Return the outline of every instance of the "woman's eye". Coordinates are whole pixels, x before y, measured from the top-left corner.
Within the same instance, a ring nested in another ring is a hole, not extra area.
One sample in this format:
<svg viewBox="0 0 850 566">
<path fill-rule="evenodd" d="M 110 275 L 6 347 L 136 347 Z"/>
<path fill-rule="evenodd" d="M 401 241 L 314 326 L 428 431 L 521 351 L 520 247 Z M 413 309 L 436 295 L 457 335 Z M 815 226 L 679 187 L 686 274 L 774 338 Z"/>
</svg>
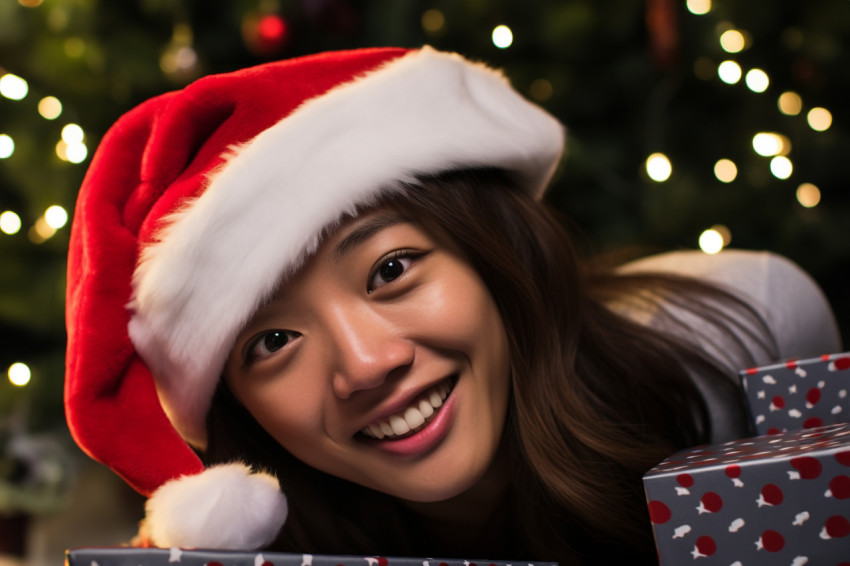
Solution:
<svg viewBox="0 0 850 566">
<path fill-rule="evenodd" d="M 271 330 L 260 335 L 252 344 L 248 353 L 248 361 L 251 362 L 265 358 L 270 356 L 284 347 L 292 340 L 298 337 L 299 333 L 293 331 L 281 330 Z"/>
<path fill-rule="evenodd" d="M 375 270 L 370 278 L 369 287 L 370 292 L 384 285 L 393 281 L 402 275 L 409 267 L 413 259 L 409 254 L 405 255 L 399 254 L 382 260 Z"/>
</svg>

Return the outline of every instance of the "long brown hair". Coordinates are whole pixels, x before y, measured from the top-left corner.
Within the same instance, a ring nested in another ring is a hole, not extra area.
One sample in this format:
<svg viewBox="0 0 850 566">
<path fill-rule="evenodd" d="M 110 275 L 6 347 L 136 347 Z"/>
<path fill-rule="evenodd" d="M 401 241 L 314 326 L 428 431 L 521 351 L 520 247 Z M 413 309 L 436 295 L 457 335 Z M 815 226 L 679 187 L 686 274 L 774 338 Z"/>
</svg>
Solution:
<svg viewBox="0 0 850 566">
<path fill-rule="evenodd" d="M 481 276 L 498 305 L 510 341 L 512 396 L 504 433 L 505 450 L 514 476 L 509 506 L 512 525 L 511 558 L 596 563 L 628 558 L 631 564 L 656 560 L 640 477 L 674 450 L 708 441 L 712 429 L 705 401 L 689 373 L 698 372 L 735 400 L 734 382 L 698 347 L 694 336 L 674 336 L 650 329 L 615 313 L 610 304 L 621 300 L 645 306 L 664 301 L 697 312 L 717 328 L 729 330 L 738 323 L 719 314 L 718 304 L 744 311 L 748 308 L 728 293 L 698 281 L 659 275 L 622 275 L 584 259 L 575 246 L 576 238 L 554 212 L 516 188 L 501 170 L 456 170 L 388 190 L 380 202 L 434 233 L 447 234 Z M 290 517 L 277 542 L 277 549 L 297 552 L 435 556 L 441 552 L 440 541 L 420 539 L 407 524 L 411 516 L 390 497 L 310 469 L 283 450 L 234 398 L 222 380 L 208 416 L 209 445 L 205 457 L 208 463 L 239 459 L 277 473 L 290 502 Z M 466 556 L 482 556 L 488 549 L 470 548 Z"/>
</svg>

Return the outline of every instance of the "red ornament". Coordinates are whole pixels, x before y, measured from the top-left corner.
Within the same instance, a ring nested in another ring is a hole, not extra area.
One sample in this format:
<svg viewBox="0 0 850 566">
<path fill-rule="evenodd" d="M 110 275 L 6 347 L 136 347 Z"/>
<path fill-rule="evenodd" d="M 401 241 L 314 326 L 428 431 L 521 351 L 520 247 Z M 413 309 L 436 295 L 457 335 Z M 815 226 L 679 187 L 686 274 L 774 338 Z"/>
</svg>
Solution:
<svg viewBox="0 0 850 566">
<path fill-rule="evenodd" d="M 270 56 L 281 52 L 289 37 L 289 28 L 284 18 L 276 14 L 256 14 L 247 16 L 243 23 L 243 38 L 249 50 L 256 55 L 263 56 Z"/>
</svg>

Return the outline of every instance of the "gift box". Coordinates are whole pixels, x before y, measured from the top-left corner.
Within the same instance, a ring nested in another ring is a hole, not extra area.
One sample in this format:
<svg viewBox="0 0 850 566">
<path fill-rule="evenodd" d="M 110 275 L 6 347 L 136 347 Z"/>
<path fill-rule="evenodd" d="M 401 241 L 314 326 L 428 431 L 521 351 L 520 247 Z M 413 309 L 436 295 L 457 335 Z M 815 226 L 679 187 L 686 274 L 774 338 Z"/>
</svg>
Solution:
<svg viewBox="0 0 850 566">
<path fill-rule="evenodd" d="M 845 422 L 850 422 L 850 353 L 842 353 L 748 369 L 740 372 L 740 379 L 745 391 L 756 433 L 762 435 Z"/>
<path fill-rule="evenodd" d="M 671 456 L 644 476 L 644 485 L 660 563 L 666 566 L 689 564 L 733 566 L 775 565 L 850 565 L 850 423 L 834 425 L 757 437 L 690 449 Z"/>
<path fill-rule="evenodd" d="M 535 562 L 513 561 L 509 563 L 501 561 L 391 557 L 369 556 L 347 556 L 231 551 L 136 548 L 123 547 L 121 548 L 84 548 L 68 550 L 66 554 L 65 566 L 512 566 L 557 566 L 556 562 Z"/>
</svg>

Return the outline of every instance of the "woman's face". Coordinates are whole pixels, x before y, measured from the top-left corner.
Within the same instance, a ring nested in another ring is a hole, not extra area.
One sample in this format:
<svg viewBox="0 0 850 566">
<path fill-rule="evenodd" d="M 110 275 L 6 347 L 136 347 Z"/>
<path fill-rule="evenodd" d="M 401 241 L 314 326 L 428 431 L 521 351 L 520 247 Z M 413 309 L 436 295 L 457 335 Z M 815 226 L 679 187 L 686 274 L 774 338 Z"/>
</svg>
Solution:
<svg viewBox="0 0 850 566">
<path fill-rule="evenodd" d="M 297 458 L 322 471 L 406 500 L 425 502 L 446 500 L 474 486 L 491 465 L 502 435 L 509 397 L 509 357 L 506 333 L 495 303 L 478 275 L 449 243 L 381 208 L 342 225 L 254 317 L 238 337 L 227 363 L 225 377 L 234 393 L 264 429 Z"/>
</svg>

